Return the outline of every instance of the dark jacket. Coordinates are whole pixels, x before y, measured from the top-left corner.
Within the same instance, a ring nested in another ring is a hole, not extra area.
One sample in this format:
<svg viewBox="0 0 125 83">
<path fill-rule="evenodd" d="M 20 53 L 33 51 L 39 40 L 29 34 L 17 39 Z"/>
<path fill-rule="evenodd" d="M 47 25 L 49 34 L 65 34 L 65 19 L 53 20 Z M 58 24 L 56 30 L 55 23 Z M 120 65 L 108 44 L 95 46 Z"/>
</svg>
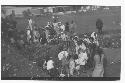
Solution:
<svg viewBox="0 0 125 83">
<path fill-rule="evenodd" d="M 103 21 L 101 19 L 97 19 L 96 23 L 96 27 L 97 29 L 101 29 L 103 26 Z"/>
</svg>

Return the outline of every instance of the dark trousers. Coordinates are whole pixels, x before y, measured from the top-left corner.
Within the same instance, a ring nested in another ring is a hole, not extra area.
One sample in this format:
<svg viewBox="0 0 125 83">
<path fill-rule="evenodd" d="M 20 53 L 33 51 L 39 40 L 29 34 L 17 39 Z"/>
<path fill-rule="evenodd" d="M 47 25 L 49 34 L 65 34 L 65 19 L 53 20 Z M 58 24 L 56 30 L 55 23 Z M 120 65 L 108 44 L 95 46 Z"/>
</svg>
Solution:
<svg viewBox="0 0 125 83">
<path fill-rule="evenodd" d="M 101 34 L 102 34 L 102 28 L 98 28 L 98 33 Z"/>
</svg>

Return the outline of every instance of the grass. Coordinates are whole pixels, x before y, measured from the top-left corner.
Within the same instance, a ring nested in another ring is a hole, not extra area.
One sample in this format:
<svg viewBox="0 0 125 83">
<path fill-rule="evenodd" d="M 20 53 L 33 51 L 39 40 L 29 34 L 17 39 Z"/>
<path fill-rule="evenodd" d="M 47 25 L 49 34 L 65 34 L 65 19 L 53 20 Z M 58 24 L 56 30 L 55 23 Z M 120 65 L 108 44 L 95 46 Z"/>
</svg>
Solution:
<svg viewBox="0 0 125 83">
<path fill-rule="evenodd" d="M 60 16 L 60 19 L 58 19 L 64 23 L 68 21 L 68 22 L 72 22 L 70 21 L 73 20 L 76 22 L 77 26 L 76 32 L 81 33 L 97 31 L 95 27 L 95 23 L 97 18 L 101 18 L 103 20 L 104 24 L 104 25 L 103 29 L 105 34 L 109 34 L 109 36 L 112 32 L 112 34 L 116 34 L 116 36 L 121 32 L 121 28 L 120 25 L 114 24 L 111 22 L 116 21 L 120 19 L 116 19 L 119 17 L 119 14 L 112 15 L 108 14 L 100 14 L 96 15 L 90 15 L 86 16 L 82 15 L 68 15 Z M 32 52 L 26 55 L 26 53 L 23 54 L 25 55 L 21 55 L 16 51 L 15 50 L 13 54 L 13 51 L 10 55 L 5 51 L 9 48 L 4 49 L 4 47 L 2 47 L 2 55 L 1 53 L 2 61 L 2 65 L 7 63 L 11 63 L 11 65 L 15 65 L 15 64 L 19 66 L 18 69 L 18 71 L 14 71 L 13 67 L 10 72 L 7 72 L 13 74 L 16 73 L 18 77 L 23 76 L 21 77 L 28 76 L 38 76 L 35 74 L 37 74 L 42 77 L 47 76 L 43 71 L 41 71 L 39 67 L 35 65 L 28 59 L 27 55 L 29 56 L 32 55 L 33 51 Z M 108 61 L 107 64 L 109 64 L 116 61 L 121 60 L 121 50 L 120 48 L 116 49 L 111 49 L 107 48 L 109 49 L 104 49 L 104 51 L 106 55 Z M 120 68 L 119 64 L 114 64 L 106 67 L 106 77 L 111 76 L 109 77 L 115 76 L 119 76 L 120 74 Z M 43 17 L 38 17 L 34 18 L 38 26 L 43 27 L 46 25 L 47 21 L 51 20 L 51 16 L 45 17 L 47 16 L 41 16 Z M 24 18 L 18 18 L 17 20 L 18 24 L 17 26 L 18 30 L 24 30 L 28 24 L 26 19 Z M 54 56 L 55 54 L 54 52 L 56 48 L 55 49 L 53 46 L 52 51 L 50 51 L 50 55 L 52 53 Z M 33 65 L 33 68 L 30 67 Z M 37 50 L 36 48 L 34 51 Z M 119 35 L 121 36 L 120 33 Z M 14 75 L 10 75 L 12 76 Z M 118 74 L 115 74 L 116 73 Z"/>
</svg>

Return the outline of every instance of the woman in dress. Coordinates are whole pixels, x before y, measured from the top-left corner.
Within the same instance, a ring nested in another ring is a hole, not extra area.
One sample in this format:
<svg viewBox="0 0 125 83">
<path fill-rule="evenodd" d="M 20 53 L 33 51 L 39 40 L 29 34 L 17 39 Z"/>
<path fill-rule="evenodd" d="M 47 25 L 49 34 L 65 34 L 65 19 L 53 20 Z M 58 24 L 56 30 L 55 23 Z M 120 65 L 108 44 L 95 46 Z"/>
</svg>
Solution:
<svg viewBox="0 0 125 83">
<path fill-rule="evenodd" d="M 95 67 L 93 73 L 92 72 L 92 77 L 103 77 L 104 71 L 103 63 L 104 55 L 105 54 L 101 54 L 101 56 L 97 53 L 96 55 L 95 53 L 94 59 L 95 63 Z"/>
</svg>

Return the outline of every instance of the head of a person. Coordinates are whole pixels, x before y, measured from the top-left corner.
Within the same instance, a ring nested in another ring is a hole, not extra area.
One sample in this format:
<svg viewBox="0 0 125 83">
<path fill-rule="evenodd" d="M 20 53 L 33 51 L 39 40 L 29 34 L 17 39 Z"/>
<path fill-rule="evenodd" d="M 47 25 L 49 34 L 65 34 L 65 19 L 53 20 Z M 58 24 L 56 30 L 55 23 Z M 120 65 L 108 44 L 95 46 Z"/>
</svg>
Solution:
<svg viewBox="0 0 125 83">
<path fill-rule="evenodd" d="M 50 21 L 50 25 L 53 25 L 52 21 Z"/>
<path fill-rule="evenodd" d="M 61 35 L 65 34 L 63 33 L 65 32 L 61 32 Z"/>
<path fill-rule="evenodd" d="M 53 60 L 53 57 L 49 57 L 49 60 Z"/>
<path fill-rule="evenodd" d="M 53 19 L 56 17 L 52 16 Z"/>
<path fill-rule="evenodd" d="M 61 22 L 58 22 L 58 25 L 61 26 Z"/>
<path fill-rule="evenodd" d="M 69 25 L 69 23 L 67 22 L 64 24 Z"/>
<path fill-rule="evenodd" d="M 45 29 L 48 30 L 49 30 L 49 26 L 46 26 Z"/>
<path fill-rule="evenodd" d="M 78 40 L 78 36 L 76 36 L 72 39 L 76 41 Z"/>
<path fill-rule="evenodd" d="M 78 51 L 80 53 L 84 52 L 83 51 L 83 49 L 79 48 Z"/>
<path fill-rule="evenodd" d="M 47 22 L 47 25 L 50 25 L 50 22 Z"/>
<path fill-rule="evenodd" d="M 63 51 L 67 51 L 67 46 L 65 45 L 64 44 Z"/>
<path fill-rule="evenodd" d="M 52 22 L 56 23 L 58 21 L 56 19 Z"/>
<path fill-rule="evenodd" d="M 74 60 L 78 59 L 78 55 L 76 54 L 74 54 L 73 57 Z"/>
<path fill-rule="evenodd" d="M 29 20 L 32 18 L 28 17 L 28 21 Z"/>
<path fill-rule="evenodd" d="M 84 34 L 84 38 L 87 38 L 88 37 L 87 34 Z"/>
<path fill-rule="evenodd" d="M 102 21 L 99 17 L 97 20 L 98 21 Z"/>
<path fill-rule="evenodd" d="M 81 40 L 77 41 L 78 46 L 79 45 L 82 45 L 83 41 L 84 40 Z"/>
<path fill-rule="evenodd" d="M 71 23 L 72 24 L 75 22 L 72 20 Z"/>
<path fill-rule="evenodd" d="M 99 64 L 101 60 L 100 54 L 97 52 L 96 51 L 94 58 L 95 64 Z"/>
<path fill-rule="evenodd" d="M 70 53 L 67 57 L 68 62 L 72 57 L 72 55 Z"/>
<path fill-rule="evenodd" d="M 16 11 L 12 10 L 12 14 L 15 14 L 15 12 Z"/>
<path fill-rule="evenodd" d="M 89 38 L 90 42 L 93 42 L 95 40 L 93 39 L 95 38 L 91 37 Z"/>
</svg>

